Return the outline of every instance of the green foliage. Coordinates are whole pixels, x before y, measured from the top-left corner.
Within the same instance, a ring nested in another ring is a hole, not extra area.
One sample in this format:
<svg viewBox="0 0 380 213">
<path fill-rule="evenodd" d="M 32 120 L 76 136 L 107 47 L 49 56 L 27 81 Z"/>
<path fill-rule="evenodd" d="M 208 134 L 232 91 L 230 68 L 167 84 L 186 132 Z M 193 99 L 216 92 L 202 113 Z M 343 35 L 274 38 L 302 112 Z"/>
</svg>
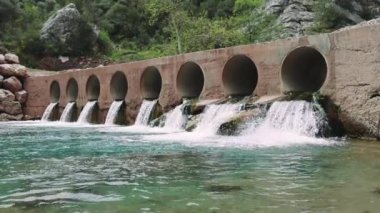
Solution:
<svg viewBox="0 0 380 213">
<path fill-rule="evenodd" d="M 18 0 L 0 0 L 0 17 L 4 14 L 10 19 L 0 19 L 0 25 L 4 26 L 0 35 L 0 39 L 8 49 L 19 54 L 25 64 L 34 67 L 39 58 L 48 55 L 89 56 L 96 54 L 107 58 L 112 61 L 126 61 L 146 59 L 209 49 L 220 48 L 278 38 L 283 31 L 281 27 L 275 21 L 275 17 L 268 16 L 263 10 L 264 0 Z M 83 35 L 94 26 L 99 30 L 99 36 L 95 45 L 84 42 L 77 43 L 75 51 L 63 52 L 64 47 L 47 47 L 39 41 L 39 31 L 46 20 L 57 10 L 67 5 L 69 3 L 75 3 L 84 20 L 82 30 L 77 35 Z"/>
<path fill-rule="evenodd" d="M 235 14 L 242 13 L 255 9 L 261 6 L 265 3 L 264 0 L 236 0 L 234 6 L 234 12 Z"/>
<path fill-rule="evenodd" d="M 18 13 L 19 13 L 17 5 L 17 1 L 13 0 L 0 0 L 0 27 L 16 17 L 17 17 Z"/>
<path fill-rule="evenodd" d="M 106 54 L 107 55 L 111 54 L 114 48 L 114 46 L 113 42 L 109 36 L 108 32 L 104 31 L 100 31 L 99 33 L 99 37 L 97 43 L 99 45 L 97 45 L 100 50 L 99 52 L 102 52 Z"/>
<path fill-rule="evenodd" d="M 334 7 L 334 2 L 330 0 L 319 0 L 321 1 L 316 1 L 314 5 L 313 4 L 313 9 L 316 15 L 315 22 L 313 26 L 309 29 L 309 33 L 322 33 L 329 32 L 340 27 L 344 25 L 344 18 L 340 11 L 336 9 L 335 5 Z"/>
</svg>

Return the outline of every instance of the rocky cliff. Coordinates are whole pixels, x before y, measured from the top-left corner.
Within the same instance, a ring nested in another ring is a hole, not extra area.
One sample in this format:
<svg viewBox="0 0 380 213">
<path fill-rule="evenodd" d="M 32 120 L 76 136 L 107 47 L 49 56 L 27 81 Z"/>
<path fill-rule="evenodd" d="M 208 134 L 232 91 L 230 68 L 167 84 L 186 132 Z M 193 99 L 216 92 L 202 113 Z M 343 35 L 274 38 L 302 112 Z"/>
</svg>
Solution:
<svg viewBox="0 0 380 213">
<path fill-rule="evenodd" d="M 278 20 L 282 23 L 287 30 L 287 33 L 291 36 L 298 36 L 305 35 L 307 31 L 319 21 L 318 19 L 330 19 L 333 23 L 328 23 L 333 27 L 338 28 L 359 23 L 363 21 L 375 18 L 380 17 L 380 0 L 355 0 L 351 1 L 343 0 L 321 0 L 317 1 L 313 0 L 267 0 L 265 7 L 267 11 L 271 14 L 278 16 Z M 331 18 L 327 16 L 332 16 Z"/>
</svg>

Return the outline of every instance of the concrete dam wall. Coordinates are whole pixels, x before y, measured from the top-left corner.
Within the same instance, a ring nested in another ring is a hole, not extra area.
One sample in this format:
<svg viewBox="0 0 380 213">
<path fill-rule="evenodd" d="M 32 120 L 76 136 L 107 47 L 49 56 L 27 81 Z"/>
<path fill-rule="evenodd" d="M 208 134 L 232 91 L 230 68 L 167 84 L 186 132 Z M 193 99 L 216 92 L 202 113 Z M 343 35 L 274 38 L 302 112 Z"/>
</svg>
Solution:
<svg viewBox="0 0 380 213">
<path fill-rule="evenodd" d="M 159 104 L 167 111 L 180 103 L 182 98 L 219 99 L 228 96 L 245 96 L 254 95 L 259 97 L 280 95 L 289 92 L 317 92 L 330 97 L 331 101 L 339 107 L 338 115 L 349 135 L 360 135 L 373 136 L 377 134 L 380 115 L 380 25 L 372 24 L 339 31 L 330 34 L 326 34 L 281 40 L 271 42 L 211 50 L 149 60 L 119 64 L 82 70 L 69 70 L 49 76 L 32 77 L 26 80 L 25 87 L 30 94 L 26 104 L 25 113 L 36 118 L 41 117 L 46 107 L 51 103 L 58 103 L 59 114 L 69 102 L 75 102 L 79 112 L 88 101 L 97 100 L 100 113 L 98 122 L 103 123 L 108 110 L 114 100 L 125 100 L 126 106 L 126 118 L 129 123 L 133 123 L 143 100 L 158 99 Z"/>
</svg>

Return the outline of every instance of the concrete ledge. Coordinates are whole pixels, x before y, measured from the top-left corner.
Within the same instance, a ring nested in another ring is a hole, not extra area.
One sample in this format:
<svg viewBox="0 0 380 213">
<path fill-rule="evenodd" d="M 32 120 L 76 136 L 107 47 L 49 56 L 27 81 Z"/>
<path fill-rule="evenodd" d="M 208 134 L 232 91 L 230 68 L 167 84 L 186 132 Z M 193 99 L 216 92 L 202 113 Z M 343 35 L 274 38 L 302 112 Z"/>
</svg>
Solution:
<svg viewBox="0 0 380 213">
<path fill-rule="evenodd" d="M 374 136 L 380 113 L 380 38 L 380 25 L 376 24 L 339 31 L 329 34 L 287 39 L 264 43 L 225 48 L 154 59 L 81 70 L 72 70 L 61 72 L 55 75 L 31 77 L 26 80 L 25 87 L 29 94 L 25 112 L 32 117 L 40 117 L 48 104 L 53 101 L 58 101 L 61 111 L 69 101 L 76 100 L 79 109 L 83 107 L 87 101 L 96 98 L 99 102 L 100 120 L 104 120 L 109 107 L 114 99 L 120 99 L 124 97 L 127 105 L 127 120 L 133 122 L 143 99 L 159 98 L 159 104 L 167 110 L 180 102 L 182 97 L 198 97 L 202 100 L 222 98 L 229 95 L 247 95 L 268 96 L 279 95 L 289 91 L 317 91 L 330 97 L 332 101 L 341 107 L 341 116 L 348 133 L 352 135 L 365 135 Z M 78 89 L 68 89 L 70 81 L 77 81 Z M 99 82 L 92 80 L 87 83 L 90 76 L 96 76 Z M 99 93 L 95 90 L 100 86 Z"/>
</svg>

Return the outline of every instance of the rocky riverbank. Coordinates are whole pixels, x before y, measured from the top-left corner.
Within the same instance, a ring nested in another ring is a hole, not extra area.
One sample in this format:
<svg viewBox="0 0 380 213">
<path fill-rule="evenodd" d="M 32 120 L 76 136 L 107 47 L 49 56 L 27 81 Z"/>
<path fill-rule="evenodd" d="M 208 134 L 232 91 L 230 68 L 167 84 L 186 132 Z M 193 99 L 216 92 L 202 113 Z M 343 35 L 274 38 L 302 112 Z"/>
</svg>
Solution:
<svg viewBox="0 0 380 213">
<path fill-rule="evenodd" d="M 19 59 L 17 55 L 9 53 L 4 54 L 0 54 L 0 121 L 13 121 L 24 120 L 28 119 L 23 112 L 23 108 L 28 98 L 28 94 L 23 85 L 24 80 L 29 76 L 27 68 L 19 64 Z"/>
</svg>

